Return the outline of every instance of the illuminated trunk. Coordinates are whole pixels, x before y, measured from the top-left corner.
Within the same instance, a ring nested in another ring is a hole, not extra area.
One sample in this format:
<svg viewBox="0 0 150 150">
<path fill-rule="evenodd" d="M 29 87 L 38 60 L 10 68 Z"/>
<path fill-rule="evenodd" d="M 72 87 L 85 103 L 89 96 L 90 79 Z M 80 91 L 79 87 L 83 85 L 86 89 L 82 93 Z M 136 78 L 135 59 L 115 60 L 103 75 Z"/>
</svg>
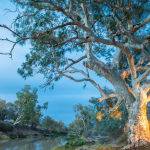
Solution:
<svg viewBox="0 0 150 150">
<path fill-rule="evenodd" d="M 134 102 L 130 109 L 129 113 L 129 117 L 128 128 L 129 128 L 128 135 L 129 144 L 133 145 L 138 146 L 138 144 L 141 144 L 145 142 L 150 142 L 150 131 L 149 120 L 147 116 L 147 104 L 150 100 L 147 96 L 147 94 L 143 91 L 141 91 L 139 95 L 139 97 L 136 102 Z"/>
<path fill-rule="evenodd" d="M 147 92 L 141 89 L 145 86 L 134 88 L 136 89 L 132 89 L 132 93 L 126 85 L 125 81 L 123 80 L 117 72 L 111 70 L 107 70 L 107 66 L 106 69 L 102 63 L 96 60 L 97 59 L 93 57 L 89 62 L 85 64 L 87 68 L 88 68 L 94 71 L 98 74 L 101 74 L 107 78 L 111 83 L 114 87 L 116 94 L 121 98 L 117 100 L 119 101 L 123 99 L 125 100 L 126 107 L 128 111 L 129 116 L 128 119 L 127 129 L 128 135 L 128 139 L 129 145 L 137 145 L 137 147 L 139 143 L 148 142 L 150 142 L 150 129 L 149 122 L 147 116 L 147 104 L 150 100 L 147 95 Z"/>
</svg>

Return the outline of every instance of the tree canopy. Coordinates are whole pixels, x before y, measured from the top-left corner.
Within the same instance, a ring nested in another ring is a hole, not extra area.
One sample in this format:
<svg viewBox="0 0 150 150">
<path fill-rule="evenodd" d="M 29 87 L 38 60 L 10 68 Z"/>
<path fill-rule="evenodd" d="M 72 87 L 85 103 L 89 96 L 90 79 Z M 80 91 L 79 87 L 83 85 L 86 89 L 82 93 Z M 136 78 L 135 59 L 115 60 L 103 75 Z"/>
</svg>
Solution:
<svg viewBox="0 0 150 150">
<path fill-rule="evenodd" d="M 21 123 L 20 124 L 35 126 L 39 124 L 40 122 L 40 120 L 42 116 L 42 109 L 47 109 L 48 105 L 48 103 L 47 102 L 42 105 L 39 105 L 38 102 L 37 89 L 33 89 L 33 91 L 30 86 L 26 85 L 22 90 L 23 91 L 18 92 L 17 95 L 17 100 L 15 102 L 16 105 L 18 110 L 18 117 L 15 122 L 15 124 Z"/>
</svg>

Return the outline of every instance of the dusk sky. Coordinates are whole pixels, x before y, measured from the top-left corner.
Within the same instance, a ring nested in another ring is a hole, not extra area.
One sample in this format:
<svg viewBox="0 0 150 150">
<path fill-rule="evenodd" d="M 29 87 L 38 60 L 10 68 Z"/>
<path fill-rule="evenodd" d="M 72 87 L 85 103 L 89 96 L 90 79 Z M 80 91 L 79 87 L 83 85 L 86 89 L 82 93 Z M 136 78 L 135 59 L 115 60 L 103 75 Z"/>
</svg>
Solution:
<svg viewBox="0 0 150 150">
<path fill-rule="evenodd" d="M 84 104 L 88 104 L 88 100 L 92 97 L 96 97 L 99 96 L 97 91 L 92 87 L 88 85 L 84 90 L 82 84 L 75 83 L 69 80 L 64 79 L 56 83 L 54 90 L 50 89 L 48 89 L 45 91 L 39 87 L 43 82 L 42 77 L 38 75 L 33 77 L 26 80 L 25 80 L 17 73 L 17 69 L 25 59 L 25 55 L 28 51 L 29 53 L 30 45 L 23 46 L 25 47 L 17 46 L 14 51 L 13 58 L 14 59 L 10 59 L 9 56 L 4 56 L 0 55 L 0 98 L 4 99 L 8 101 L 14 101 L 16 98 L 16 92 L 22 89 L 24 85 L 30 85 L 33 87 L 39 88 L 39 99 L 40 103 L 47 101 L 49 102 L 49 107 L 47 111 L 45 113 L 58 120 L 61 120 L 68 124 L 69 123 L 74 119 L 74 114 L 73 107 L 74 105 L 79 103 Z M 15 8 L 12 3 L 11 4 L 9 0 L 0 0 L 0 24 L 6 24 L 10 26 L 10 25 L 13 20 L 15 16 L 15 13 L 8 13 L 6 9 L 9 9 L 14 10 Z M 10 43 L 4 43 L 0 42 L 0 52 L 4 52 L 9 51 L 10 47 Z M 7 36 L 11 38 L 11 37 L 10 33 L 5 30 L 1 29 L 0 30 L 0 38 L 5 37 Z"/>
</svg>

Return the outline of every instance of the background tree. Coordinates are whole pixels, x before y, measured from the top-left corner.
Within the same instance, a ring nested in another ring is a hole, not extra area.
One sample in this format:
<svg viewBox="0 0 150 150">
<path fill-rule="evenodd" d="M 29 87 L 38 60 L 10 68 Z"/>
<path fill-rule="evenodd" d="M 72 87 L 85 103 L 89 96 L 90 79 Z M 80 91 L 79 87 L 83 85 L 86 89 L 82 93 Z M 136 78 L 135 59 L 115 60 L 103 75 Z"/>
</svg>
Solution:
<svg viewBox="0 0 150 150">
<path fill-rule="evenodd" d="M 149 125 L 146 113 L 146 107 L 149 97 L 150 84 L 148 78 L 150 71 L 150 59 L 149 28 L 150 18 L 149 14 L 150 8 L 149 0 L 78 0 L 80 1 L 72 0 L 13 0 L 17 7 L 19 13 L 13 23 L 14 27 L 13 29 L 1 24 L 0 26 L 10 31 L 16 37 L 16 41 L 13 41 L 7 38 L 1 40 L 10 42 L 13 44 L 10 52 L 5 54 L 11 54 L 16 44 L 23 44 L 28 40 L 30 40 L 32 47 L 30 54 L 26 54 L 26 61 L 19 70 L 19 73 L 24 77 L 32 76 L 35 73 L 43 73 L 46 79 L 47 79 L 45 85 L 53 85 L 53 83 L 63 77 L 70 79 L 76 82 L 90 82 L 100 93 L 99 103 L 112 97 L 114 101 L 117 101 L 113 108 L 108 108 L 108 114 L 114 111 L 124 102 L 129 113 L 128 122 L 128 135 L 129 143 L 135 144 L 141 141 L 150 141 L 150 132 Z M 100 83 L 94 80 L 91 76 L 91 72 L 96 73 L 98 77 L 103 77 L 110 82 L 113 87 L 112 93 L 108 94 L 106 93 Z M 77 54 L 77 58 L 73 55 L 75 53 Z"/>
<path fill-rule="evenodd" d="M 0 102 L 0 120 L 3 121 L 6 119 L 7 111 L 6 105 L 6 101 L 1 99 Z"/>
<path fill-rule="evenodd" d="M 69 125 L 68 134 L 68 144 L 71 145 L 79 145 L 86 144 L 84 143 L 88 140 L 92 140 L 94 141 L 98 139 L 103 143 L 110 141 L 115 138 L 118 139 L 124 134 L 124 127 L 126 123 L 127 119 L 127 111 L 124 104 L 119 107 L 120 111 L 118 111 L 121 115 L 117 115 L 117 111 L 116 113 L 115 111 L 116 114 L 108 115 L 107 116 L 107 111 L 106 107 L 108 107 L 106 103 L 99 105 L 96 98 L 92 98 L 92 100 L 91 100 L 94 104 L 88 106 L 84 106 L 80 104 L 76 105 L 75 108 L 76 115 L 75 116 L 75 120 Z M 96 103 L 93 102 L 95 101 Z M 101 115 L 103 116 L 98 116 Z M 107 140 L 106 138 L 107 136 Z"/>
<path fill-rule="evenodd" d="M 10 122 L 14 122 L 17 118 L 18 116 L 18 110 L 16 105 L 14 104 L 16 103 L 9 102 L 6 104 L 7 112 L 6 119 L 12 121 Z"/>
<path fill-rule="evenodd" d="M 76 108 L 74 108 L 76 113 L 75 117 L 75 119 L 76 117 L 75 122 L 73 122 L 71 126 L 73 126 L 73 124 L 76 125 L 74 124 L 78 124 L 76 128 L 76 130 L 80 130 L 80 134 L 81 134 L 85 136 L 89 136 L 90 133 L 92 136 L 92 132 L 95 132 L 96 130 L 96 126 L 94 125 L 96 125 L 97 121 L 96 123 L 96 111 L 93 106 L 84 106 L 80 104 L 79 104 L 74 107 Z M 93 126 L 95 126 L 95 127 L 93 129 Z"/>
<path fill-rule="evenodd" d="M 51 131 L 55 133 L 61 134 L 62 133 L 66 133 L 67 129 L 64 124 L 63 122 L 59 122 L 55 120 L 48 116 L 47 116 L 43 118 L 41 123 L 42 127 Z"/>
<path fill-rule="evenodd" d="M 40 120 L 42 116 L 42 109 L 47 109 L 48 102 L 47 104 L 47 102 L 42 106 L 38 105 L 38 100 L 37 89 L 30 89 L 32 88 L 28 85 L 26 85 L 21 91 L 17 93 L 17 101 L 16 99 L 15 103 L 18 109 L 18 117 L 15 122 L 15 124 L 20 123 L 24 125 L 31 125 L 32 127 L 36 127 L 40 122 Z"/>
<path fill-rule="evenodd" d="M 76 114 L 75 116 L 75 120 L 71 123 L 69 124 L 68 133 L 68 145 L 78 146 L 80 145 L 84 145 L 86 143 L 86 139 L 90 137 L 90 138 L 94 138 L 95 136 L 99 134 L 99 133 L 96 127 L 97 122 L 96 119 L 96 111 L 93 106 L 84 106 L 80 104 L 76 105 L 75 105 L 74 109 Z"/>
<path fill-rule="evenodd" d="M 0 120 L 3 121 L 7 121 L 5 120 L 13 122 L 17 117 L 17 109 L 16 105 L 10 102 L 7 103 L 5 100 L 0 99 Z"/>
</svg>

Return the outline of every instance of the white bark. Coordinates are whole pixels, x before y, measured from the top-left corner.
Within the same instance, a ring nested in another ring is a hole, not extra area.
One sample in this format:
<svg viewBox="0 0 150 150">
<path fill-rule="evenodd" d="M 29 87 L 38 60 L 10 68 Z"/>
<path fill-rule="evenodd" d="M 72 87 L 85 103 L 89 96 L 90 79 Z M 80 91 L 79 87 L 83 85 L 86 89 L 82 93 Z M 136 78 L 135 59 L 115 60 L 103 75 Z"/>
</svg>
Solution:
<svg viewBox="0 0 150 150">
<path fill-rule="evenodd" d="M 135 145 L 137 146 L 143 142 L 149 142 L 150 140 L 150 124 L 147 118 L 147 104 L 150 100 L 150 98 L 148 97 L 146 92 L 142 89 L 140 89 L 139 95 L 136 100 L 132 105 L 130 108 L 129 115 L 129 119 L 128 126 L 129 130 L 128 132 L 129 136 L 128 138 L 129 142 L 131 145 Z"/>
</svg>

